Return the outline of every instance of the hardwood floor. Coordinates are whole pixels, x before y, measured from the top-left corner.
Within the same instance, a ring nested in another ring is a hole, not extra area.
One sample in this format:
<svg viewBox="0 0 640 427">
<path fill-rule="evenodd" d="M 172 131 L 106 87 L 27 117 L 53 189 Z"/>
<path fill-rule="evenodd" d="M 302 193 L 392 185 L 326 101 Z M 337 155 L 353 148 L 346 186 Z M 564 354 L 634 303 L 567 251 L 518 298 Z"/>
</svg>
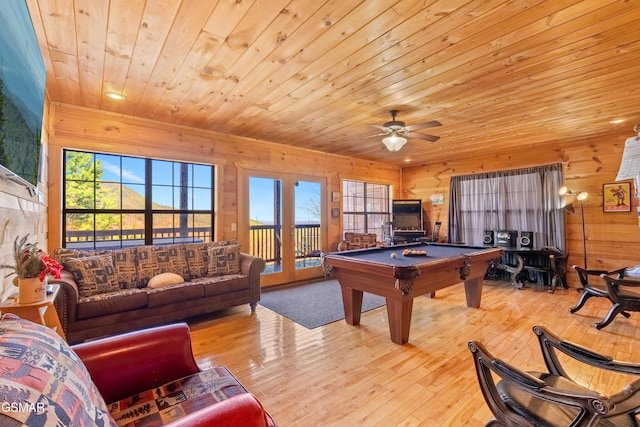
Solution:
<svg viewBox="0 0 640 427">
<path fill-rule="evenodd" d="M 409 344 L 401 346 L 390 341 L 385 307 L 363 313 L 360 326 L 354 327 L 340 321 L 313 330 L 309 330 L 261 306 L 251 315 L 245 305 L 224 311 L 217 316 L 191 321 L 194 350 L 200 366 L 226 365 L 246 387 L 258 397 L 279 426 L 482 426 L 492 417 L 480 393 L 467 343 L 471 339 L 479 340 L 498 356 L 525 370 L 543 370 L 544 366 L 531 326 L 542 323 L 557 334 L 622 360 L 640 360 L 638 323 L 640 318 L 636 313 L 629 319 L 620 316 L 604 330 L 597 331 L 591 324 L 605 317 L 611 303 L 601 298 L 591 299 L 580 312 L 571 315 L 567 309 L 575 304 L 579 296 L 575 289 L 558 289 L 554 295 L 537 286 L 517 290 L 506 283 L 486 281 L 480 310 L 467 308 L 462 284 L 439 291 L 435 299 L 425 297 L 415 298 Z M 619 390 L 632 379 L 622 375 L 597 373 L 571 362 L 567 369 L 578 382 L 605 393 Z"/>
</svg>

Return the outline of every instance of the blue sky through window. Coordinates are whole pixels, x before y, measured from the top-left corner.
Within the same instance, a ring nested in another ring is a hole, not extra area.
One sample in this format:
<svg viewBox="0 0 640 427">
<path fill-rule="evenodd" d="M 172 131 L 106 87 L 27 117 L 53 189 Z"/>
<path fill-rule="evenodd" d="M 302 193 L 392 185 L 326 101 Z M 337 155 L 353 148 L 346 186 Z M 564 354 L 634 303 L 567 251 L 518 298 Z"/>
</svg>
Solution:
<svg viewBox="0 0 640 427">
<path fill-rule="evenodd" d="M 95 156 L 100 163 L 104 171 L 102 178 L 103 181 L 121 182 L 144 197 L 144 186 L 136 184 L 144 184 L 145 180 L 144 172 L 145 168 L 145 159 L 140 158 L 115 156 L 99 154 Z M 154 185 L 153 201 L 158 204 L 179 209 L 177 199 L 179 192 L 176 187 L 180 185 L 180 163 L 174 162 L 153 160 L 152 175 L 152 181 Z M 189 186 L 195 188 L 190 188 L 188 209 L 209 209 L 211 205 L 211 166 L 195 164 L 189 164 Z"/>
<path fill-rule="evenodd" d="M 270 225 L 275 223 L 274 212 L 274 202 L 275 196 L 274 179 L 269 178 L 251 177 L 249 182 L 250 204 L 250 219 L 266 225 Z M 295 209 L 296 223 L 300 224 L 311 223 L 320 223 L 320 184 L 316 182 L 298 181 L 298 185 L 295 187 L 296 205 Z"/>
</svg>

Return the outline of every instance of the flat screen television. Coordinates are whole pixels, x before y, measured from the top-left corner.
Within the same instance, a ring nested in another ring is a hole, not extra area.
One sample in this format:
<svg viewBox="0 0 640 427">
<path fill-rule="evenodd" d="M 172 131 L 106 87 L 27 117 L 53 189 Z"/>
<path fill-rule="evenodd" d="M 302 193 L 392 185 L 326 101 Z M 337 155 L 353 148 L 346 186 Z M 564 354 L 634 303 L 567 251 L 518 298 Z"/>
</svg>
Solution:
<svg viewBox="0 0 640 427">
<path fill-rule="evenodd" d="M 403 199 L 401 200 L 393 200 L 392 203 L 393 225 L 394 229 L 399 230 L 423 230 L 421 199 Z"/>
<path fill-rule="evenodd" d="M 46 70 L 27 7 L 24 0 L 5 1 L 0 8 L 0 163 L 2 176 L 15 180 L 16 176 L 34 186 L 38 184 L 40 165 L 40 150 L 46 79 Z M 18 182 L 25 183 L 18 178 Z"/>
</svg>

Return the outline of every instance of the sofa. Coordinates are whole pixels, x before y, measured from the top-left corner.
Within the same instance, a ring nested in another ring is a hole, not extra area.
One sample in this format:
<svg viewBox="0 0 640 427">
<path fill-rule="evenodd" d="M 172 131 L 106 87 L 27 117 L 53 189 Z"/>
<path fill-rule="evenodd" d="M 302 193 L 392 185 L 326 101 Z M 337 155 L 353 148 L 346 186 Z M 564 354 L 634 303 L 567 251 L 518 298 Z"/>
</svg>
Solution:
<svg viewBox="0 0 640 427">
<path fill-rule="evenodd" d="M 215 242 L 141 246 L 109 250 L 84 250 L 61 248 L 55 249 L 53 255 L 63 266 L 61 278 L 48 282 L 61 285 L 54 304 L 69 343 L 73 344 L 94 338 L 185 319 L 247 303 L 253 312 L 260 298 L 260 273 L 265 269 L 265 260 L 240 252 L 240 247 L 234 239 Z"/>
<path fill-rule="evenodd" d="M 257 399 L 225 368 L 221 366 L 201 371 L 193 358 L 189 328 L 183 323 L 156 327 L 70 346 L 54 330 L 6 313 L 0 320 L 0 383 L 1 396 L 0 426 L 65 426 L 134 426 L 139 427 L 165 425 L 176 427 L 189 426 L 275 426 L 274 421 Z"/>
</svg>

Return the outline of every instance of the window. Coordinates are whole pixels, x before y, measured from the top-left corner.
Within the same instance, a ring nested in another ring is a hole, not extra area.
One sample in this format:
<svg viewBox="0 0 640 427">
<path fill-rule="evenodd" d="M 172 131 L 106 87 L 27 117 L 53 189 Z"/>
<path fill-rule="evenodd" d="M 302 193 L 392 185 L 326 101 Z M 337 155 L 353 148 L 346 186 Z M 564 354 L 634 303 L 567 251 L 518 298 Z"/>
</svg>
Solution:
<svg viewBox="0 0 640 427">
<path fill-rule="evenodd" d="M 64 155 L 63 238 L 64 246 L 71 248 L 96 249 L 124 247 L 147 244 L 165 244 L 187 242 L 211 241 L 213 233 L 214 166 L 66 150 Z"/>
<path fill-rule="evenodd" d="M 363 182 L 343 180 L 343 232 L 377 233 L 379 240 L 382 240 L 382 223 L 385 221 L 390 221 L 391 216 L 390 207 L 390 186 L 386 185 Z"/>
<path fill-rule="evenodd" d="M 561 210 L 562 200 L 557 191 L 563 182 L 562 167 L 558 164 L 552 165 L 489 173 L 452 177 L 451 184 L 449 219 L 450 241 L 482 246 L 484 230 L 514 230 L 520 234 L 524 231 L 532 232 L 536 248 L 548 245 L 564 248 L 564 215 Z"/>
</svg>

